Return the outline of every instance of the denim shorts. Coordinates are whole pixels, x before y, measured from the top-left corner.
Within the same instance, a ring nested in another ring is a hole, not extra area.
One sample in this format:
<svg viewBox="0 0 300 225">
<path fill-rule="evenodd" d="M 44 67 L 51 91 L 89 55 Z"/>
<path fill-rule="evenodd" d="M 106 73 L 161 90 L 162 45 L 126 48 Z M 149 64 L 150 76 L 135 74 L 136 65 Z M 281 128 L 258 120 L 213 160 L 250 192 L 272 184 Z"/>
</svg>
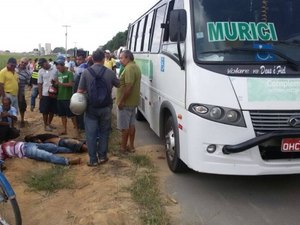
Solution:
<svg viewBox="0 0 300 225">
<path fill-rule="evenodd" d="M 136 118 L 135 120 L 136 107 L 125 107 L 121 110 L 117 109 L 117 128 L 121 130 L 125 129 L 129 129 L 129 127 L 135 124 Z"/>
</svg>

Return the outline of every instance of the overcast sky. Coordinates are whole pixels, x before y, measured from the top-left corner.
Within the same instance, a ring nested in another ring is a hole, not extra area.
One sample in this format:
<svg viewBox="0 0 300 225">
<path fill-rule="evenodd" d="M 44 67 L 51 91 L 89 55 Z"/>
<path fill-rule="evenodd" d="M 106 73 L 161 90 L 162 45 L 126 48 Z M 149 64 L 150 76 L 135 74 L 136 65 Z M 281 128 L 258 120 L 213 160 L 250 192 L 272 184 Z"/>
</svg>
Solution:
<svg viewBox="0 0 300 225">
<path fill-rule="evenodd" d="M 68 29 L 68 48 L 76 47 L 91 51 L 95 50 L 99 45 L 103 45 L 113 37 L 117 32 L 126 30 L 129 23 L 134 21 L 157 2 L 159 0 L 63 0 L 12 0 L 8 1 L 1 1 L 0 24 L 1 31 L 0 38 L 0 50 L 8 50 L 16 52 L 31 51 L 38 46 L 39 42 L 44 47 L 46 43 L 51 43 L 52 50 L 56 47 L 65 47 L 65 28 L 61 25 L 71 25 Z"/>
</svg>

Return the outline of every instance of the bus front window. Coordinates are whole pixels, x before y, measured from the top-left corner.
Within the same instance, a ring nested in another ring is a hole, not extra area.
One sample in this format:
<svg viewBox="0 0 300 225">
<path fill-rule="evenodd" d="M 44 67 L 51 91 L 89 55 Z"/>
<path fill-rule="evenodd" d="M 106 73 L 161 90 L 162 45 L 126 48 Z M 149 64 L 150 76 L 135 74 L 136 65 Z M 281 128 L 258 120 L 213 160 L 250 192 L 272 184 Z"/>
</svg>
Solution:
<svg viewBox="0 0 300 225">
<path fill-rule="evenodd" d="M 288 57 L 296 62 L 300 62 L 300 0 L 202 0 L 192 0 L 193 18 L 193 32 L 196 60 L 199 62 L 235 62 L 239 63 L 248 62 L 258 63 L 265 62 L 284 62 Z M 254 49 L 265 49 L 265 53 L 258 53 Z M 287 57 L 282 57 L 281 54 L 274 54 L 272 51 L 278 52 Z M 246 49 L 249 51 L 236 51 L 236 49 Z"/>
</svg>

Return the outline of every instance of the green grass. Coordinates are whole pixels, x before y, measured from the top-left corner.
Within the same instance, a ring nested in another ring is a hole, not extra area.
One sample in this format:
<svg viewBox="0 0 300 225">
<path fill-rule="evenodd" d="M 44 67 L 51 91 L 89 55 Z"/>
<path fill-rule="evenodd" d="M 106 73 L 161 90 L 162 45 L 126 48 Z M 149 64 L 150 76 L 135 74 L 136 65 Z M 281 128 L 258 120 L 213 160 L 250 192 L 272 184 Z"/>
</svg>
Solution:
<svg viewBox="0 0 300 225">
<path fill-rule="evenodd" d="M 1 70 L 6 66 L 7 62 L 10 57 L 13 57 L 17 59 L 17 61 L 21 59 L 23 57 L 32 58 L 30 59 L 41 58 L 38 56 L 30 55 L 26 55 L 19 53 L 21 54 L 15 53 L 3 53 L 5 54 L 0 54 L 0 70 Z M 44 57 L 48 59 L 50 58 L 55 59 L 56 56 L 41 56 Z"/>
<path fill-rule="evenodd" d="M 135 201 L 141 206 L 142 210 L 141 217 L 143 224 L 148 225 L 165 225 L 169 224 L 169 219 L 167 215 L 163 206 L 161 198 L 157 180 L 153 173 L 148 171 L 136 177 L 136 178 L 132 185 L 131 189 L 131 193 Z"/>
<path fill-rule="evenodd" d="M 154 168 L 153 167 L 153 165 L 150 158 L 148 156 L 144 155 L 131 155 L 130 154 L 129 159 L 132 163 L 138 167 Z"/>
<path fill-rule="evenodd" d="M 25 179 L 25 182 L 31 190 L 36 191 L 45 191 L 49 193 L 52 193 L 58 190 L 71 188 L 74 186 L 74 182 L 73 177 L 69 176 L 68 172 L 69 168 L 68 167 L 58 166 L 52 166 L 51 168 L 43 170 L 31 172 L 28 173 Z"/>
<path fill-rule="evenodd" d="M 129 156 L 129 160 L 138 168 L 143 168 L 146 170 L 140 170 L 137 176 L 134 176 L 134 181 L 130 188 L 130 191 L 135 202 L 137 202 L 141 207 L 141 219 L 145 225 L 169 225 L 169 218 L 165 211 L 161 197 L 158 183 L 157 179 L 154 174 L 154 166 L 151 160 L 148 156 L 144 155 L 133 155 Z"/>
</svg>

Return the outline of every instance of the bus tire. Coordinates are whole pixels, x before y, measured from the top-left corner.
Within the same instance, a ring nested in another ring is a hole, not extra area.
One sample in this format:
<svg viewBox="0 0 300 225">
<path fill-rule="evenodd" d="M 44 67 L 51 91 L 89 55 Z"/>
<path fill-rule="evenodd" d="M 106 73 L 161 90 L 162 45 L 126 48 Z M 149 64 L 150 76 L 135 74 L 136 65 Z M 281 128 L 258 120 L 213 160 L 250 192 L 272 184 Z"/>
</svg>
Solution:
<svg viewBox="0 0 300 225">
<path fill-rule="evenodd" d="M 166 156 L 168 164 L 168 165 L 171 171 L 175 173 L 184 172 L 188 169 L 184 162 L 180 159 L 179 154 L 179 135 L 178 128 L 176 127 L 174 122 L 172 116 L 169 116 L 166 121 L 165 124 L 165 142 Z"/>
<path fill-rule="evenodd" d="M 145 118 L 139 109 L 137 107 L 136 114 L 135 116 L 137 121 L 145 121 L 146 119 Z"/>
</svg>

